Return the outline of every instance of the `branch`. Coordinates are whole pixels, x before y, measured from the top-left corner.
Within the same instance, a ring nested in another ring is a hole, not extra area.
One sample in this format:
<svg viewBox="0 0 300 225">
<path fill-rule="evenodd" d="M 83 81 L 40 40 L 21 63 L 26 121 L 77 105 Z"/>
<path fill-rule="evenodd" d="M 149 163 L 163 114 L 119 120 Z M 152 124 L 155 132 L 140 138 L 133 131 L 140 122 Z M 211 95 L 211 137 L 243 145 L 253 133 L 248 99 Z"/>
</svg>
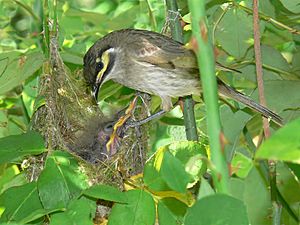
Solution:
<svg viewBox="0 0 300 225">
<path fill-rule="evenodd" d="M 194 112 L 193 100 L 191 96 L 188 96 L 183 98 L 183 105 L 184 103 L 183 110 L 184 120 L 186 131 L 186 136 L 188 140 L 191 140 L 198 141 L 198 138 L 195 119 Z M 183 43 L 183 39 L 182 30 L 181 24 L 179 20 L 180 14 L 178 10 L 178 8 L 176 0 L 166 0 L 167 7 L 168 11 L 168 19 L 170 23 L 170 26 L 173 39 L 182 43 Z"/>
<path fill-rule="evenodd" d="M 198 65 L 201 75 L 202 86 L 207 115 L 208 131 L 211 153 L 211 159 L 216 169 L 212 174 L 213 180 L 217 191 L 223 193 L 228 193 L 228 186 L 229 174 L 227 164 L 225 158 L 224 153 L 221 149 L 221 139 L 223 135 L 221 131 L 219 111 L 217 89 L 217 85 L 215 73 L 215 63 L 213 49 L 210 36 L 207 25 L 205 11 L 205 1 L 201 0 L 190 0 L 188 1 L 192 19 L 192 31 L 196 42 L 194 49 L 197 54 Z"/>
<path fill-rule="evenodd" d="M 258 86 L 259 100 L 261 105 L 266 106 L 266 102 L 264 94 L 263 72 L 262 65 L 261 53 L 260 42 L 260 35 L 259 22 L 258 9 L 258 5 L 257 0 L 253 0 L 253 21 L 254 41 L 254 46 L 255 58 L 256 68 L 257 82 Z M 263 124 L 265 137 L 268 138 L 270 135 L 270 130 L 269 123 L 267 118 L 263 118 Z"/>
</svg>

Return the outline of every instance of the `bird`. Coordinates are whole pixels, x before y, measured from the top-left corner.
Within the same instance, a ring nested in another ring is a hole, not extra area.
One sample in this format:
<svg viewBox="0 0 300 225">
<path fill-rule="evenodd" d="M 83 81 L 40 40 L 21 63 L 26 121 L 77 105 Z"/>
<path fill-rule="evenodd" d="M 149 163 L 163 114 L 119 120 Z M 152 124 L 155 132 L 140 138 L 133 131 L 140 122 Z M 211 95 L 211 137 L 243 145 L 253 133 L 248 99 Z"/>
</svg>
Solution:
<svg viewBox="0 0 300 225">
<path fill-rule="evenodd" d="M 92 89 L 92 94 L 96 100 L 101 86 L 106 82 L 110 80 L 135 90 L 153 95 L 159 96 L 162 102 L 161 106 L 164 111 L 169 111 L 173 108 L 172 98 L 181 97 L 191 95 L 201 95 L 201 84 L 199 80 L 199 72 L 197 60 L 195 52 L 182 44 L 165 35 L 152 31 L 136 29 L 122 29 L 111 32 L 94 43 L 85 54 L 83 61 L 83 75 L 86 82 Z M 271 110 L 257 103 L 249 97 L 236 90 L 217 78 L 218 92 L 220 97 L 230 98 L 247 106 L 280 125 L 282 124 L 282 118 Z"/>
</svg>

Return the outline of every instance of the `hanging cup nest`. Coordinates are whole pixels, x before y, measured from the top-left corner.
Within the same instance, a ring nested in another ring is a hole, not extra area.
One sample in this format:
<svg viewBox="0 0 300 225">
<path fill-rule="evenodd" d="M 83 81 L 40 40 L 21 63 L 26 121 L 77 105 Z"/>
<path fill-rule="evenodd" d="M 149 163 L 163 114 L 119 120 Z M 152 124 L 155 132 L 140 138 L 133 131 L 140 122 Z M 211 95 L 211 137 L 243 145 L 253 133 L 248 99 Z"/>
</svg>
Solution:
<svg viewBox="0 0 300 225">
<path fill-rule="evenodd" d="M 53 37 L 50 41 L 50 62 L 45 63 L 43 69 L 43 73 L 41 77 L 39 95 L 45 98 L 45 104 L 38 109 L 35 114 L 33 120 L 33 129 L 38 131 L 45 137 L 46 145 L 50 152 L 56 149 L 63 149 L 69 151 L 79 158 L 81 162 L 85 167 L 90 168 L 88 175 L 92 183 L 105 183 L 122 185 L 123 178 L 119 171 L 126 171 L 126 175 L 130 176 L 141 172 L 143 168 L 147 146 L 147 134 L 145 126 L 134 129 L 127 129 L 123 138 L 120 138 L 117 149 L 117 153 L 111 157 L 106 148 L 106 144 L 112 132 L 113 126 L 117 120 L 120 113 L 113 115 L 105 116 L 97 105 L 88 91 L 82 75 L 81 71 L 72 74 L 64 64 L 58 50 L 59 49 L 57 39 Z M 137 119 L 145 117 L 147 112 L 141 107 L 135 114 Z"/>
</svg>

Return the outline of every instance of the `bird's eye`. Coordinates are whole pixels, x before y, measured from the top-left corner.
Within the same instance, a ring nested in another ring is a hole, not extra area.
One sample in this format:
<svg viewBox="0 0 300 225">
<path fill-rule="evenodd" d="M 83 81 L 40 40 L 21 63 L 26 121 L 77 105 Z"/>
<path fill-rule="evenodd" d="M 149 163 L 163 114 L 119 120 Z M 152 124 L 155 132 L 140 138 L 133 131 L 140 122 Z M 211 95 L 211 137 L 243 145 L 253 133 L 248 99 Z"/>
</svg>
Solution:
<svg viewBox="0 0 300 225">
<path fill-rule="evenodd" d="M 97 62 L 96 67 L 96 71 L 97 73 L 103 69 L 104 65 L 102 61 L 98 61 L 100 62 Z"/>
</svg>

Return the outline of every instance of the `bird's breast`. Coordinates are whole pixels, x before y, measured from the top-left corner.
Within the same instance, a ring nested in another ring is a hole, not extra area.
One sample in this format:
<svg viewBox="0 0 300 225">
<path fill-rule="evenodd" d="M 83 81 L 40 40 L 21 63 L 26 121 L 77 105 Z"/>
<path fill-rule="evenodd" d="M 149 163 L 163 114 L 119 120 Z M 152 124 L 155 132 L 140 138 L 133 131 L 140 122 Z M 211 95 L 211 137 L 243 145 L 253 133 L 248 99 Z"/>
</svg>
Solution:
<svg viewBox="0 0 300 225">
<path fill-rule="evenodd" d="M 161 68 L 157 66 L 151 64 L 145 63 L 139 63 L 138 65 L 134 64 L 127 67 L 122 71 L 122 75 L 115 76 L 114 81 L 119 83 L 130 88 L 151 94 L 162 96 L 166 96 L 175 97 L 184 96 L 192 94 L 196 94 L 200 95 L 200 87 L 199 80 L 197 79 L 186 71 L 177 69 L 169 69 Z"/>
</svg>

